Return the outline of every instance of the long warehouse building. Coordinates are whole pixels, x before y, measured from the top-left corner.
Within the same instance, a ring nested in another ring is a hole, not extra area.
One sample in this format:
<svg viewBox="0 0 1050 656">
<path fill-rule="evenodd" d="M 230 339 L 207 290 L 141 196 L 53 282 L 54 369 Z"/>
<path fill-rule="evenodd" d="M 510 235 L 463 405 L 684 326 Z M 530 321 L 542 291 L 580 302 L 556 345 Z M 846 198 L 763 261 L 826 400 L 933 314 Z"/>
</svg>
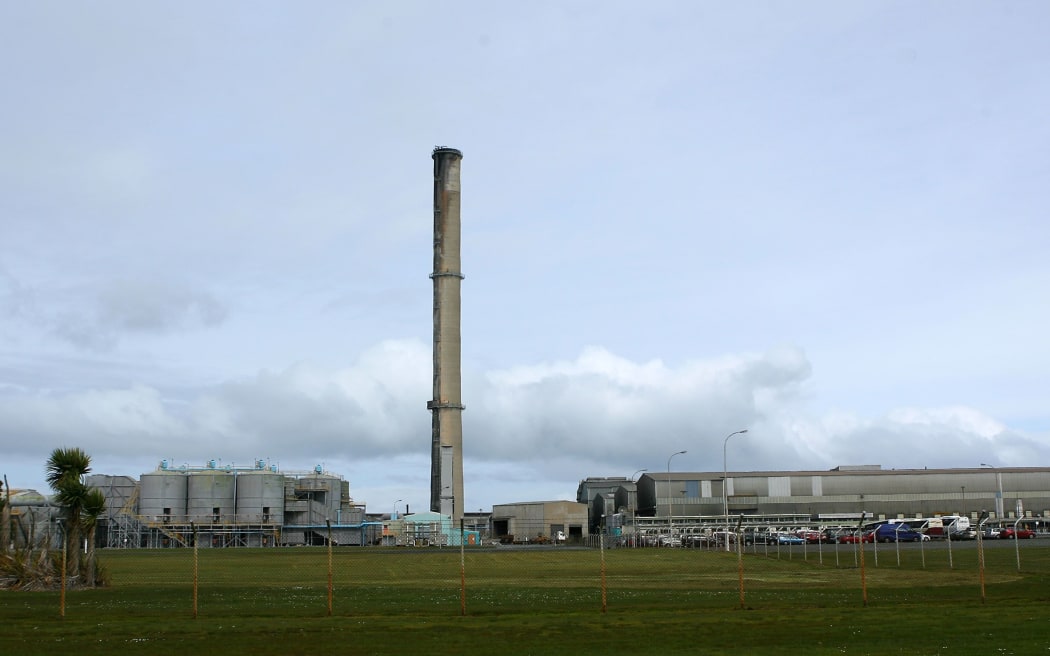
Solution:
<svg viewBox="0 0 1050 656">
<path fill-rule="evenodd" d="M 635 481 L 624 478 L 594 477 L 581 481 L 577 491 L 577 501 L 588 504 L 591 525 L 595 526 L 602 515 L 622 514 L 628 523 L 635 518 L 647 518 L 646 524 L 690 521 L 715 521 L 726 516 L 752 518 L 785 516 L 827 519 L 860 517 L 861 512 L 872 519 L 881 519 L 958 514 L 977 518 L 984 512 L 997 523 L 1025 517 L 1050 521 L 1050 467 L 992 467 L 945 469 L 883 469 L 880 465 L 841 466 L 831 470 L 728 472 L 689 472 L 645 473 Z"/>
</svg>

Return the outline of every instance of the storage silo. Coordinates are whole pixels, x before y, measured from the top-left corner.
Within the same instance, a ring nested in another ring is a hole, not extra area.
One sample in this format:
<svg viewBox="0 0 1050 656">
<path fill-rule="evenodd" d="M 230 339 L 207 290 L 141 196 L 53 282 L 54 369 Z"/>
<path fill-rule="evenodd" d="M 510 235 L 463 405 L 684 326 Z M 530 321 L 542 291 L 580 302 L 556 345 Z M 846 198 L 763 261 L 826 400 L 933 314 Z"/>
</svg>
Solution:
<svg viewBox="0 0 1050 656">
<path fill-rule="evenodd" d="M 147 520 L 169 523 L 181 523 L 186 521 L 187 511 L 187 476 L 183 473 L 171 471 L 158 471 L 141 475 L 138 506 L 138 514 Z"/>
<path fill-rule="evenodd" d="M 285 479 L 283 475 L 271 471 L 260 470 L 240 473 L 236 477 L 236 512 L 238 521 L 242 523 L 283 524 L 284 514 Z"/>
<path fill-rule="evenodd" d="M 341 477 L 327 474 L 318 466 L 311 475 L 303 476 L 296 480 L 294 493 L 297 498 L 303 500 L 308 500 L 308 507 L 301 509 L 307 512 L 301 521 L 308 524 L 323 524 L 326 519 L 331 521 L 338 522 L 342 498 L 343 481 Z"/>
<path fill-rule="evenodd" d="M 126 511 L 130 514 L 134 514 L 137 501 L 135 494 L 138 483 L 130 476 L 118 476 L 102 474 L 91 474 L 84 477 L 84 483 L 88 488 L 100 490 L 105 498 L 105 508 L 103 516 L 106 519 L 111 519 Z"/>
<path fill-rule="evenodd" d="M 215 471 L 198 471 L 189 473 L 187 491 L 187 513 L 190 521 L 205 523 L 236 522 L 236 485 L 234 473 Z"/>
</svg>

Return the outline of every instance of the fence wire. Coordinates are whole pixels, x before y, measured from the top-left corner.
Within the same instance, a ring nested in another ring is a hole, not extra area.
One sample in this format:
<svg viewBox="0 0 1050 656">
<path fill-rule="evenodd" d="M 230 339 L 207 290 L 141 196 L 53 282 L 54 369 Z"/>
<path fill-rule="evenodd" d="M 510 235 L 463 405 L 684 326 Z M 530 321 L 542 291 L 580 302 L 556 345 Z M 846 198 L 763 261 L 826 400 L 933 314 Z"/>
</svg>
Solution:
<svg viewBox="0 0 1050 656">
<path fill-rule="evenodd" d="M 636 608 L 749 607 L 786 603 L 785 594 L 803 587 L 815 589 L 837 603 L 865 605 L 882 592 L 899 587 L 979 584 L 981 600 L 985 600 L 985 578 L 1021 572 L 1023 554 L 1045 553 L 1050 540 L 995 540 L 868 543 L 796 539 L 749 539 L 741 532 L 665 545 L 631 536 L 591 536 L 585 539 L 467 540 L 467 531 L 404 541 L 401 546 L 342 546 L 330 525 L 319 531 L 323 539 L 298 546 L 217 547 L 211 535 L 194 527 L 182 543 L 165 548 L 101 549 L 95 554 L 109 588 L 123 591 L 124 606 L 113 612 L 162 617 L 310 616 L 329 615 L 345 616 L 439 614 L 555 613 L 591 609 L 598 613 Z M 27 594 L 25 604 L 54 608 L 56 617 L 77 612 L 77 607 L 113 603 L 109 597 L 94 595 L 73 579 L 62 590 Z M 986 551 L 996 555 L 986 563 Z"/>
</svg>

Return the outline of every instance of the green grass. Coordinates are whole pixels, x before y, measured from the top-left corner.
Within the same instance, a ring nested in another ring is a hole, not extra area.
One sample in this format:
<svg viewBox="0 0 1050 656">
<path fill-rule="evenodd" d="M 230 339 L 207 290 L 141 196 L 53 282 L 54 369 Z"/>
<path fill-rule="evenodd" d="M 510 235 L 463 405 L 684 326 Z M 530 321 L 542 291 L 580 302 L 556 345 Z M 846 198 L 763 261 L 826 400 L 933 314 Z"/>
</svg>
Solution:
<svg viewBox="0 0 1050 656">
<path fill-rule="evenodd" d="M 193 617 L 193 551 L 187 550 L 101 552 L 113 584 L 106 589 L 68 592 L 65 617 L 59 617 L 59 592 L 0 592 L 0 653 L 9 654 L 282 654 L 720 654 L 846 653 L 851 654 L 1029 654 L 1050 652 L 1050 541 L 1035 540 L 1022 545 L 1022 572 L 1018 573 L 1013 544 L 987 548 L 983 603 L 974 546 L 955 548 L 950 569 L 944 544 L 925 547 L 925 568 L 918 549 L 902 549 L 899 568 L 894 547 L 879 546 L 879 567 L 869 546 L 865 556 L 866 605 L 852 547 L 840 547 L 837 566 L 833 548 L 824 546 L 822 565 L 815 549 L 749 554 L 743 560 L 745 603 L 741 610 L 737 555 L 689 550 L 609 550 L 605 551 L 606 612 L 602 613 L 601 552 L 565 549 L 468 551 L 466 555 L 466 616 L 461 615 L 461 571 L 459 550 L 410 550 L 336 549 L 333 556 L 333 614 L 328 616 L 328 552 L 325 548 L 199 550 L 197 618 Z"/>
</svg>

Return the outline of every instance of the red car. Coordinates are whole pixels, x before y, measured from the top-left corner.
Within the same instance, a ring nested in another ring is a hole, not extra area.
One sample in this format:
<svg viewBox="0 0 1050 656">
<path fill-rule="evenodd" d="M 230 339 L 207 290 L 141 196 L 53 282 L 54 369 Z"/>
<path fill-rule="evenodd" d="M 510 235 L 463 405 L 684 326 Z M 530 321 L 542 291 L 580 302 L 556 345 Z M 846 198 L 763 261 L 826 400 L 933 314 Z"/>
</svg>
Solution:
<svg viewBox="0 0 1050 656">
<path fill-rule="evenodd" d="M 828 541 L 824 533 L 819 531 L 813 531 L 801 530 L 796 533 L 797 536 L 802 538 L 807 544 L 816 544 Z"/>
<path fill-rule="evenodd" d="M 1002 539 L 1026 539 L 1035 537 L 1035 532 L 1032 530 L 1024 528 L 1003 528 L 998 536 Z"/>
<path fill-rule="evenodd" d="M 850 544 L 860 543 L 862 540 L 861 536 L 854 534 L 848 534 L 844 535 L 837 536 L 837 543 Z"/>
</svg>

